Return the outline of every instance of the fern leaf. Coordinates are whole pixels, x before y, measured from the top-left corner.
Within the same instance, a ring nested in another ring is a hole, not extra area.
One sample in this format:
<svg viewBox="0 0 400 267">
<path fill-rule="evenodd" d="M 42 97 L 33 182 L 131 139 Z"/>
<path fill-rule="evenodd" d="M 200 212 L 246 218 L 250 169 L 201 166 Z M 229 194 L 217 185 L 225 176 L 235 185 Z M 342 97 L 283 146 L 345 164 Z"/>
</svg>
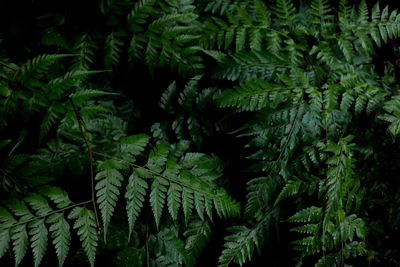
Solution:
<svg viewBox="0 0 400 267">
<path fill-rule="evenodd" d="M 228 229 L 232 234 L 226 237 L 225 249 L 223 250 L 221 255 L 219 258 L 219 267 L 227 267 L 233 261 L 241 265 L 243 265 L 246 261 L 251 258 L 254 251 L 255 244 L 257 247 L 260 243 L 258 239 L 262 239 L 260 231 L 258 233 L 258 228 L 250 229 L 245 226 L 235 226 Z"/>
<path fill-rule="evenodd" d="M 169 153 L 168 147 L 166 145 L 158 144 L 152 150 L 149 156 L 148 162 L 147 162 L 146 166 L 151 170 L 158 173 L 161 173 L 164 167 L 167 160 L 167 157 Z"/>
<path fill-rule="evenodd" d="M 249 82 L 243 84 L 235 90 L 226 90 L 218 97 L 220 107 L 236 107 L 245 110 L 251 111 L 260 110 L 268 106 L 268 104 L 275 98 L 274 92 L 279 92 L 282 94 L 290 92 L 291 88 L 287 88 L 283 86 L 276 84 L 268 83 L 262 80 L 255 80 L 257 81 Z"/>
<path fill-rule="evenodd" d="M 187 265 L 192 266 L 195 264 L 195 260 L 202 250 L 206 245 L 206 243 L 210 237 L 212 232 L 211 226 L 208 221 L 193 221 L 189 223 L 188 227 L 183 234 L 187 238 L 185 244 L 185 250 L 188 252 L 190 263 Z"/>
<path fill-rule="evenodd" d="M 10 234 L 10 233 L 9 229 L 0 229 L 0 258 L 4 256 L 7 251 L 9 247 L 9 243 L 11 239 Z"/>
<path fill-rule="evenodd" d="M 64 213 L 57 213 L 50 216 L 47 220 L 48 223 L 51 223 L 49 230 L 51 233 L 52 242 L 55 248 L 55 249 L 59 264 L 59 266 L 63 266 L 64 263 L 67 257 L 70 245 L 71 238 L 70 231 L 70 226 L 68 222 L 64 219 Z"/>
<path fill-rule="evenodd" d="M 58 104 L 53 104 L 49 107 L 47 112 L 44 117 L 40 125 L 39 136 L 39 140 L 42 141 L 43 139 L 51 129 L 56 123 L 58 121 L 61 119 L 61 115 L 65 112 L 65 110 L 64 106 L 57 103 Z"/>
<path fill-rule="evenodd" d="M 167 191 L 167 187 L 169 184 L 169 182 L 163 178 L 159 177 L 158 177 L 154 179 L 154 180 L 151 187 L 150 199 L 150 203 L 156 223 L 158 229 L 162 212 L 163 208 L 164 208 L 166 195 Z"/>
<path fill-rule="evenodd" d="M 0 258 L 4 256 L 9 247 L 9 243 L 11 239 L 11 230 L 9 227 L 16 223 L 16 221 L 10 212 L 8 211 L 4 208 L 0 207 L 0 223 L 2 227 L 0 229 Z"/>
<path fill-rule="evenodd" d="M 91 266 L 94 267 L 95 258 L 98 239 L 96 228 L 96 224 L 94 212 L 85 208 L 80 207 L 76 207 L 69 213 L 68 218 L 71 219 L 75 219 L 75 222 L 73 228 L 76 229 L 83 248 L 85 252 Z"/>
<path fill-rule="evenodd" d="M 236 33 L 236 41 L 235 39 L 236 50 L 237 52 L 242 51 L 245 44 L 246 36 L 246 28 L 242 27 L 244 28 L 240 28 Z"/>
<path fill-rule="evenodd" d="M 132 135 L 132 136 L 121 139 L 121 149 L 124 154 L 126 152 L 134 156 L 138 156 L 141 152 L 143 152 L 149 141 L 150 137 L 144 134 L 140 134 L 138 135 Z"/>
<path fill-rule="evenodd" d="M 67 193 L 63 190 L 58 187 L 50 186 L 44 186 L 39 189 L 38 192 L 46 196 L 56 204 L 57 208 L 61 209 L 66 207 L 72 204 L 71 200 L 69 198 Z"/>
<path fill-rule="evenodd" d="M 120 194 L 119 188 L 123 179 L 122 175 L 118 170 L 114 169 L 107 169 L 100 172 L 96 175 L 95 179 L 97 182 L 95 187 L 97 200 L 101 214 L 104 227 L 104 239 L 106 239 L 107 231 L 111 218 L 113 214 L 116 203 Z"/>
<path fill-rule="evenodd" d="M 113 32 L 107 37 L 106 42 L 106 47 L 105 65 L 107 69 L 112 69 L 119 64 L 122 51 L 122 46 L 124 45 L 123 41 L 122 41 L 116 37 L 114 32 Z"/>
<path fill-rule="evenodd" d="M 311 22 L 319 25 L 322 27 L 326 27 L 326 20 L 329 20 L 333 17 L 328 14 L 331 12 L 331 8 L 328 0 L 313 0 L 311 4 L 311 12 L 310 12 L 312 16 Z"/>
<path fill-rule="evenodd" d="M 193 197 L 194 199 L 193 192 L 190 188 L 186 188 L 184 187 L 182 191 L 182 205 L 185 221 L 186 225 L 188 222 L 194 206 L 193 206 L 194 204 Z"/>
<path fill-rule="evenodd" d="M 76 106 L 81 106 L 96 97 L 105 96 L 107 95 L 114 96 L 119 94 L 115 93 L 114 93 L 97 90 L 89 89 L 80 89 L 82 90 L 77 90 L 77 91 L 69 95 L 73 101 Z"/>
<path fill-rule="evenodd" d="M 300 180 L 292 180 L 286 183 L 286 184 L 281 191 L 276 199 L 275 204 L 273 205 L 275 205 L 287 197 L 295 195 L 299 193 L 299 190 L 302 183 Z"/>
<path fill-rule="evenodd" d="M 39 266 L 47 248 L 48 235 L 48 231 L 45 225 L 45 221 L 44 219 L 40 219 L 34 221 L 27 226 L 32 229 L 29 231 L 29 235 L 31 235 L 31 240 L 30 238 L 32 251 L 34 258 L 34 265 L 35 267 Z"/>
<path fill-rule="evenodd" d="M 89 34 L 83 34 L 79 39 L 77 45 L 76 43 L 75 50 L 77 55 L 73 60 L 73 64 L 72 69 L 75 70 L 87 70 L 91 67 L 89 66 L 95 63 L 94 62 L 97 50 L 99 49 L 96 43 Z"/>
<path fill-rule="evenodd" d="M 27 197 L 24 198 L 24 201 L 28 203 L 30 205 L 37 215 L 42 216 L 43 216 L 53 211 L 51 207 L 48 204 L 47 200 L 43 197 L 39 195 L 34 193 L 30 193 Z"/>
<path fill-rule="evenodd" d="M 182 187 L 179 185 L 174 183 L 170 183 L 170 186 L 167 193 L 168 197 L 167 199 L 168 201 L 168 210 L 173 220 L 176 221 L 178 217 L 178 213 L 181 203 L 181 195 Z"/>
<path fill-rule="evenodd" d="M 130 240 L 131 234 L 136 221 L 143 206 L 146 194 L 146 190 L 149 188 L 147 182 L 140 178 L 135 169 L 129 178 L 125 196 L 127 204 L 126 205 L 126 209 L 128 217 L 129 231 L 128 240 Z"/>
<path fill-rule="evenodd" d="M 305 208 L 299 211 L 288 219 L 289 222 L 316 222 L 320 220 L 322 215 L 321 210 L 321 208 L 313 206 L 311 207 Z"/>
<path fill-rule="evenodd" d="M 28 61 L 22 66 L 20 71 L 21 73 L 21 78 L 23 82 L 25 82 L 30 78 L 33 76 L 34 78 L 38 78 L 42 77 L 45 72 L 48 71 L 49 66 L 53 64 L 56 61 L 63 58 L 68 57 L 73 55 L 65 54 L 57 54 L 51 55 L 47 54 L 43 54 L 43 55 L 38 56 Z"/>
<path fill-rule="evenodd" d="M 66 91 L 72 87 L 79 85 L 79 81 L 80 82 L 85 78 L 90 75 L 99 74 L 97 73 L 101 73 L 104 71 L 97 71 L 79 70 L 76 70 L 65 73 L 63 76 L 55 78 L 49 81 L 48 85 L 47 86 L 48 90 L 56 90 L 62 93 Z"/>
<path fill-rule="evenodd" d="M 25 255 L 27 250 L 29 241 L 28 240 L 28 236 L 26 226 L 24 223 L 23 225 L 19 225 L 12 228 L 11 229 L 11 236 L 13 247 L 14 254 L 15 258 L 15 266 L 18 266 L 21 262 Z"/>
<path fill-rule="evenodd" d="M 205 202 L 203 194 L 201 194 L 198 192 L 194 192 L 194 205 L 197 212 L 197 213 L 201 219 L 202 220 L 204 220 Z"/>
<path fill-rule="evenodd" d="M 294 20 L 297 18 L 296 9 L 292 1 L 290 0 L 276 0 L 275 3 L 275 8 L 276 16 L 277 16 L 279 20 L 279 24 L 288 26 L 293 24 Z"/>
</svg>

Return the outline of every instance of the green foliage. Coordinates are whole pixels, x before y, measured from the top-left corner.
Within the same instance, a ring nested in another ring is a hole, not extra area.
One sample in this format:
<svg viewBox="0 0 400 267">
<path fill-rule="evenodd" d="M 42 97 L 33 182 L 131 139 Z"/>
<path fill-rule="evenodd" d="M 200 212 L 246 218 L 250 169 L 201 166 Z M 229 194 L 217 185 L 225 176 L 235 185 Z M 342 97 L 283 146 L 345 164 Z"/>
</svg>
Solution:
<svg viewBox="0 0 400 267">
<path fill-rule="evenodd" d="M 395 9 L 364 1 L 357 4 L 344 0 L 339 3 L 326 0 L 299 1 L 285 0 L 264 1 L 142 0 L 103 0 L 98 3 L 65 4 L 62 0 L 52 14 L 40 1 L 32 1 L 32 34 L 24 34 L 22 22 L 12 27 L 7 25 L 0 41 L 0 195 L 0 258 L 5 261 L 13 259 L 15 266 L 26 264 L 25 254 L 32 255 L 34 266 L 55 264 L 44 255 L 54 248 L 59 266 L 75 264 L 85 258 L 92 267 L 100 254 L 105 265 L 194 266 L 206 263 L 209 250 L 219 250 L 219 258 L 208 264 L 221 266 L 255 264 L 261 259 L 287 266 L 329 266 L 370 265 L 389 266 L 399 260 L 399 249 L 391 244 L 399 232 L 398 208 L 400 197 L 394 177 L 398 170 L 397 138 L 400 133 L 400 93 L 398 84 L 399 62 L 400 13 Z M 227 236 L 220 238 L 221 226 L 227 226 Z M 71 18 L 81 17 L 80 10 L 88 14 L 82 21 Z"/>
</svg>

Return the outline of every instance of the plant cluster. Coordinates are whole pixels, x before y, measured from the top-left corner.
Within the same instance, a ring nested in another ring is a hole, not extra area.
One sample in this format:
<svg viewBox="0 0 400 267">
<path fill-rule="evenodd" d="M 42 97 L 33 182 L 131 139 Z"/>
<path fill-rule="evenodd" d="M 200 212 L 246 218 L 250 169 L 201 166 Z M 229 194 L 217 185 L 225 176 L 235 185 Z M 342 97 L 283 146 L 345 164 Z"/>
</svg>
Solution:
<svg viewBox="0 0 400 267">
<path fill-rule="evenodd" d="M 101 0 L 97 2 L 61 1 L 54 6 L 46 0 L 16 2 L 29 7 L 16 24 L 0 23 L 0 186 L 0 262 L 22 265 L 33 259 L 33 266 L 57 261 L 59 266 L 86 261 L 92 266 L 107 252 L 114 266 L 194 266 L 206 261 L 198 256 L 213 254 L 208 247 L 219 250 L 208 266 L 253 265 L 261 259 L 277 266 L 396 266 L 400 260 L 400 247 L 396 246 L 400 223 L 398 182 L 395 178 L 399 164 L 397 139 L 400 134 L 400 89 L 397 83 L 399 72 L 397 40 L 400 36 L 400 11 L 378 3 L 322 0 L 298 1 L 292 0 L 252 1 L 230 0 Z M 4 3 L 0 6 L 5 12 L 18 10 L 17 5 Z"/>
</svg>

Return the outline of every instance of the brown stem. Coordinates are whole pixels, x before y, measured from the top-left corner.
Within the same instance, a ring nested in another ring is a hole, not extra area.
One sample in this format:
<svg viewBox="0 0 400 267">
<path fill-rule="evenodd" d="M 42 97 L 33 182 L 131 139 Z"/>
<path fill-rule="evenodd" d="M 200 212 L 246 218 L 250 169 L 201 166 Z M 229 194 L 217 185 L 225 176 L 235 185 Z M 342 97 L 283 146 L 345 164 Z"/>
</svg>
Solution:
<svg viewBox="0 0 400 267">
<path fill-rule="evenodd" d="M 7 68 L 17 72 L 19 71 L 19 68 L 15 67 L 14 67 L 5 63 L 1 61 L 0 60 L 0 65 L 1 65 Z"/>
<path fill-rule="evenodd" d="M 95 213 L 96 223 L 98 228 L 98 232 L 100 232 L 101 228 L 99 220 L 96 206 L 95 201 L 95 191 L 94 178 L 93 157 L 93 152 L 89 143 L 85 132 L 83 128 L 81 120 L 82 120 L 76 106 L 73 101 L 72 98 L 68 98 L 71 104 L 76 117 L 78 123 L 79 129 L 86 145 L 88 150 L 89 164 L 90 168 L 91 188 L 91 193 L 94 212 Z"/>
</svg>

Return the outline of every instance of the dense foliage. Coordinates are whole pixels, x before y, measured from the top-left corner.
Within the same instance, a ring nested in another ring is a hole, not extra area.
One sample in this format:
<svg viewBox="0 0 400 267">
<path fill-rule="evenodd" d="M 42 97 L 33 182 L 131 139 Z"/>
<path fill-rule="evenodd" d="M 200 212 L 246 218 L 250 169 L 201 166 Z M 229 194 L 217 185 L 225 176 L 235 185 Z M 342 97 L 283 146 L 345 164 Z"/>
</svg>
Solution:
<svg viewBox="0 0 400 267">
<path fill-rule="evenodd" d="M 263 1 L 219 0 L 171 0 L 29 1 L 19 0 L 0 3 L 0 217 L 0 266 L 78 265 L 141 266 L 222 266 L 267 264 L 273 266 L 398 266 L 400 262 L 400 228 L 399 154 L 400 116 L 399 60 L 400 15 L 395 6 L 385 6 L 374 1 L 280 0 Z"/>
</svg>

